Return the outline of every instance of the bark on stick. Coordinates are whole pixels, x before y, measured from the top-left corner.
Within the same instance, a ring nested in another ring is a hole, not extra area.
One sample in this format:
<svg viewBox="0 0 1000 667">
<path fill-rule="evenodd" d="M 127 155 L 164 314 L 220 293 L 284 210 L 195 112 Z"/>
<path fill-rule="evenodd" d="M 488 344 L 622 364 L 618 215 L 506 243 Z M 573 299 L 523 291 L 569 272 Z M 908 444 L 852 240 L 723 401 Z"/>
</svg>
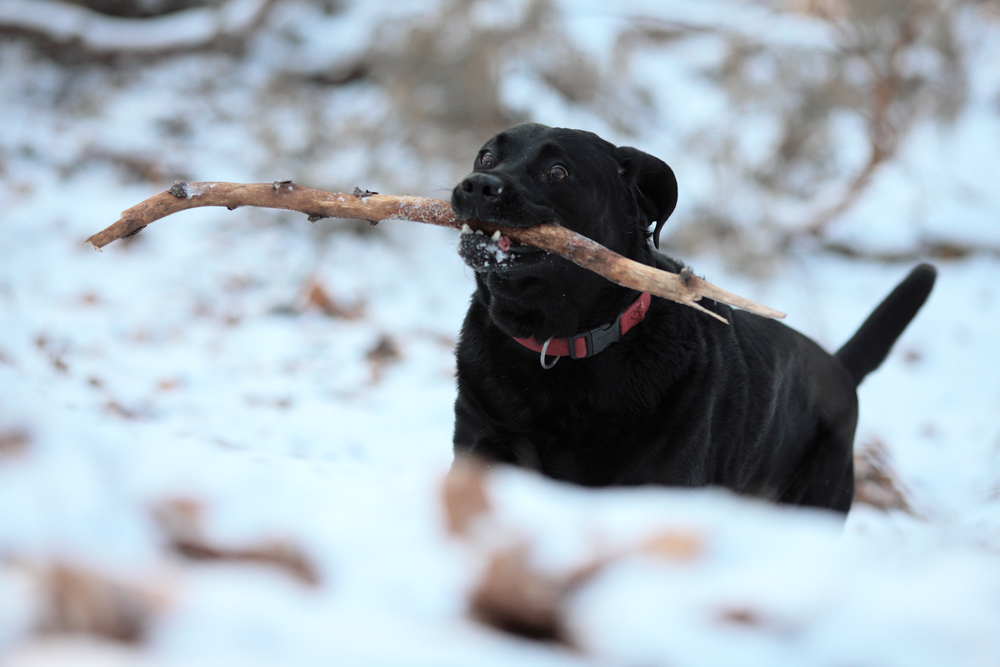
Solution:
<svg viewBox="0 0 1000 667">
<path fill-rule="evenodd" d="M 118 221 L 86 240 L 98 250 L 116 240 L 133 235 L 152 222 L 177 212 L 197 207 L 218 206 L 233 209 L 246 206 L 289 210 L 305 213 L 312 222 L 324 218 L 360 219 L 375 223 L 390 220 L 407 220 L 459 229 L 464 224 L 489 234 L 499 231 L 514 241 L 543 249 L 561 256 L 620 285 L 659 296 L 690 306 L 724 322 L 724 318 L 696 303 L 704 297 L 766 317 L 783 318 L 784 314 L 718 287 L 691 274 L 681 276 L 630 260 L 573 231 L 554 223 L 525 228 L 502 227 L 494 224 L 470 220 L 458 220 L 448 202 L 421 197 L 380 195 L 361 192 L 354 194 L 332 193 L 282 181 L 259 184 L 212 182 L 189 183 L 177 181 L 169 190 L 154 196 L 124 211 Z"/>
</svg>

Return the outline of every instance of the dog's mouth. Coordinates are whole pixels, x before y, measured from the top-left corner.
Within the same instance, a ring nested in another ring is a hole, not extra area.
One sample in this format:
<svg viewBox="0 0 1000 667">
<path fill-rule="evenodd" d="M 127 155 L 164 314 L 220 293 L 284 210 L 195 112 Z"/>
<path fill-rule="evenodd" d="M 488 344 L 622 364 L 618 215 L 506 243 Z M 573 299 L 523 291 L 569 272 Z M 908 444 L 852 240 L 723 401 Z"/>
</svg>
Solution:
<svg viewBox="0 0 1000 667">
<path fill-rule="evenodd" d="M 507 271 L 533 263 L 550 254 L 546 251 L 530 246 L 515 242 L 497 230 L 490 236 L 479 230 L 472 230 L 466 223 L 461 230 L 458 252 L 468 266 L 478 273 L 485 273 Z"/>
</svg>

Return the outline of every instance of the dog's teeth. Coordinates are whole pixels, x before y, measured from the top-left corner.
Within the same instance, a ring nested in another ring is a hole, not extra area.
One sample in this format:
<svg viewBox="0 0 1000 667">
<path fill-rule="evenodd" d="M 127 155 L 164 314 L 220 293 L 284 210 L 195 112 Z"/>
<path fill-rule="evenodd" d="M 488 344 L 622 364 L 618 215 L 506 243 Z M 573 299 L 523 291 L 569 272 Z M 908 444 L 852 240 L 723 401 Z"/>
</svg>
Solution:
<svg viewBox="0 0 1000 667">
<path fill-rule="evenodd" d="M 491 238 L 494 241 L 499 241 L 501 238 L 501 233 L 498 229 L 497 231 L 495 231 Z"/>
<path fill-rule="evenodd" d="M 471 233 L 472 230 L 468 224 L 463 224 L 461 230 L 461 234 L 466 234 Z"/>
<path fill-rule="evenodd" d="M 481 230 L 475 230 L 475 232 L 474 233 L 478 235 L 484 235 L 483 231 Z"/>
</svg>

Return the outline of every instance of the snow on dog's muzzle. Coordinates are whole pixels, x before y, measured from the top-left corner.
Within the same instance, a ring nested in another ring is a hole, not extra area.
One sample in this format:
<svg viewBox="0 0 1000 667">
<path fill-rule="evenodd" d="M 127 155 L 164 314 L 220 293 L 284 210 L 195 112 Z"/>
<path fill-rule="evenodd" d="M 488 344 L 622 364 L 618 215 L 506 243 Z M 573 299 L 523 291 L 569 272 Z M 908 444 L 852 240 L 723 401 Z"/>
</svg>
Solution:
<svg viewBox="0 0 1000 667">
<path fill-rule="evenodd" d="M 546 252 L 536 248 L 513 243 L 510 238 L 498 231 L 494 232 L 492 236 L 487 235 L 479 230 L 473 231 L 467 224 L 462 226 L 458 250 L 459 254 L 470 268 L 477 272 L 488 272 L 505 271 L 524 261 L 525 257 L 530 256 L 537 257 Z"/>
</svg>

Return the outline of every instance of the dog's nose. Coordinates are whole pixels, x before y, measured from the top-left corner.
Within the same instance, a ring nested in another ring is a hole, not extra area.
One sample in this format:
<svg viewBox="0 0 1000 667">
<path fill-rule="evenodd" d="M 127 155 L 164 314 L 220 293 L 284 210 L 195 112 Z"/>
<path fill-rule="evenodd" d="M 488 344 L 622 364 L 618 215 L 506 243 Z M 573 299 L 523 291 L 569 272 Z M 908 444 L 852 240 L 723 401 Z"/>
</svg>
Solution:
<svg viewBox="0 0 1000 667">
<path fill-rule="evenodd" d="M 498 177 L 492 174 L 478 173 L 474 173 L 465 178 L 460 185 L 461 190 L 467 194 L 473 196 L 477 196 L 489 199 L 497 198 L 503 193 L 504 187 L 504 182 Z"/>
</svg>

